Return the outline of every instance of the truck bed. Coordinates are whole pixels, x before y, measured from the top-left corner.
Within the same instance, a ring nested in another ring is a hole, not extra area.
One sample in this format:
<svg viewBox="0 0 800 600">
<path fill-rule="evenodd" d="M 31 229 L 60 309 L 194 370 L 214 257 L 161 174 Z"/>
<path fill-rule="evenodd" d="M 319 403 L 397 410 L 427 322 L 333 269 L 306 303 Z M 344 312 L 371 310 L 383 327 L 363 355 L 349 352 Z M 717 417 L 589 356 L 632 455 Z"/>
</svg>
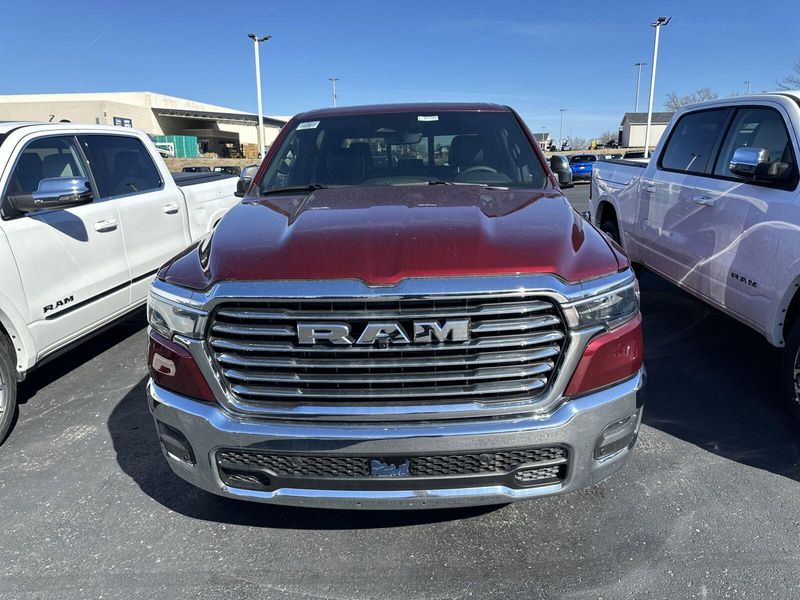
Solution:
<svg viewBox="0 0 800 600">
<path fill-rule="evenodd" d="M 236 178 L 236 176 L 231 174 L 216 172 L 203 173 L 181 172 L 172 172 L 171 174 L 175 182 L 179 187 L 183 187 L 200 184 L 223 179 Z"/>
</svg>

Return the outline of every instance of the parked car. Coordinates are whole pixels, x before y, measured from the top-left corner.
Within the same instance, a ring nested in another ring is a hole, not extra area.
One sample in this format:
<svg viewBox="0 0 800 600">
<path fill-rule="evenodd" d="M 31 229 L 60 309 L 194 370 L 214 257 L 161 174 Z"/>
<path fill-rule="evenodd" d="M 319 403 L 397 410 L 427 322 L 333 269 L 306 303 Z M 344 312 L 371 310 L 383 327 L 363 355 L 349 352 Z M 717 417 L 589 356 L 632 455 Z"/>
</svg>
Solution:
<svg viewBox="0 0 800 600">
<path fill-rule="evenodd" d="M 223 173 L 239 177 L 241 171 L 240 167 L 233 165 L 222 165 L 220 166 L 216 166 L 213 168 L 213 172 L 218 173 Z"/>
<path fill-rule="evenodd" d="M 182 168 L 182 172 L 187 173 L 211 173 L 211 168 L 207 166 L 187 166 Z"/>
<path fill-rule="evenodd" d="M 310 507 L 369 508 L 421 508 L 498 503 L 577 490 L 609 476 L 628 459 L 640 425 L 644 376 L 637 284 L 626 258 L 605 236 L 578 215 L 561 193 L 533 136 L 513 110 L 492 104 L 413 104 L 317 110 L 294 117 L 280 132 L 273 151 L 242 202 L 225 215 L 212 236 L 166 264 L 151 289 L 148 401 L 166 460 L 177 475 L 210 492 L 233 498 Z M 446 163 L 424 151 L 440 136 L 450 140 Z M 415 153 L 422 158 L 394 160 Z"/>
<path fill-rule="evenodd" d="M 591 178 L 593 164 L 597 161 L 597 156 L 594 154 L 575 154 L 570 157 L 570 166 L 572 173 L 573 181 L 589 181 Z"/>
<path fill-rule="evenodd" d="M 185 183 L 172 178 L 153 143 L 145 134 L 129 128 L 63 124 L 33 124 L 0 122 L 0 336 L 0 443 L 10 429 L 16 405 L 16 387 L 26 374 L 145 302 L 149 285 L 160 265 L 207 232 L 237 200 L 234 195 L 235 179 L 211 175 Z"/>
<path fill-rule="evenodd" d="M 552 155 L 549 160 L 551 170 L 558 176 L 559 185 L 563 190 L 574 186 L 572 179 L 572 172 L 570 168 L 569 160 L 567 157 L 560 155 Z"/>
<path fill-rule="evenodd" d="M 162 158 L 175 158 L 175 152 L 174 143 L 170 142 L 156 142 L 154 144 L 157 150 Z"/>
<path fill-rule="evenodd" d="M 785 348 L 782 370 L 782 393 L 794 412 L 800 416 L 800 220 L 798 196 L 798 131 L 800 127 L 800 91 L 732 98 L 693 105 L 677 112 L 653 153 L 653 159 L 639 163 L 597 163 L 591 191 L 591 208 L 593 220 L 624 247 L 631 259 L 657 273 L 762 334 L 773 345 Z"/>
<path fill-rule="evenodd" d="M 260 166 L 259 164 L 253 164 L 243 167 L 239 176 L 239 182 L 238 180 L 236 195 L 239 197 L 244 197 L 252 182 Z"/>
<path fill-rule="evenodd" d="M 644 153 L 644 151 L 628 151 L 623 154 L 623 158 L 626 159 L 640 159 L 645 158 Z"/>
</svg>

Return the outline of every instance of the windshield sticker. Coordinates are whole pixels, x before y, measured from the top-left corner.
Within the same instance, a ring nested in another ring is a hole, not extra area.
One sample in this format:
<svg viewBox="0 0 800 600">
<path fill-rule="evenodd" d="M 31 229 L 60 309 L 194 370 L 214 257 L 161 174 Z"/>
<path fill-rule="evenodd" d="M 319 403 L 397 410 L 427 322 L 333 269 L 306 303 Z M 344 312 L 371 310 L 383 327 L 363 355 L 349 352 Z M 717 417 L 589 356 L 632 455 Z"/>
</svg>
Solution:
<svg viewBox="0 0 800 600">
<path fill-rule="evenodd" d="M 296 129 L 299 130 L 312 129 L 316 128 L 319 124 L 319 121 L 310 121 L 308 122 L 303 122 L 297 125 Z"/>
<path fill-rule="evenodd" d="M 424 122 L 431 121 L 438 121 L 439 118 L 438 115 L 433 115 L 427 116 L 429 115 L 422 116 L 422 115 L 417 117 L 417 120 L 420 121 Z"/>
</svg>

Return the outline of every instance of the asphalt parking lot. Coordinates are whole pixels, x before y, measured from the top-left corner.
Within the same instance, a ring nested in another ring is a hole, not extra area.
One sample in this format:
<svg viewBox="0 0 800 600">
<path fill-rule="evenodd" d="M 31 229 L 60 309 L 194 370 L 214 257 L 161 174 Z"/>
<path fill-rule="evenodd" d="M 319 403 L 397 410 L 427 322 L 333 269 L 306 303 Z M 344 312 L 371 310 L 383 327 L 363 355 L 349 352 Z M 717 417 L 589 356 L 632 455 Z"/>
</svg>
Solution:
<svg viewBox="0 0 800 600">
<path fill-rule="evenodd" d="M 345 512 L 267 507 L 218 498 L 195 489 L 173 476 L 161 454 L 144 398 L 146 330 L 143 312 L 31 375 L 21 388 L 22 402 L 16 427 L 0 452 L 0 598 L 407 598 L 797 598 L 800 592 L 800 431 L 776 400 L 779 353 L 755 333 L 646 272 L 641 281 L 649 388 L 643 428 L 633 460 L 617 476 L 581 493 L 488 509 L 412 512 Z M 585 210 L 588 186 L 582 183 L 567 193 L 578 209 Z"/>
</svg>

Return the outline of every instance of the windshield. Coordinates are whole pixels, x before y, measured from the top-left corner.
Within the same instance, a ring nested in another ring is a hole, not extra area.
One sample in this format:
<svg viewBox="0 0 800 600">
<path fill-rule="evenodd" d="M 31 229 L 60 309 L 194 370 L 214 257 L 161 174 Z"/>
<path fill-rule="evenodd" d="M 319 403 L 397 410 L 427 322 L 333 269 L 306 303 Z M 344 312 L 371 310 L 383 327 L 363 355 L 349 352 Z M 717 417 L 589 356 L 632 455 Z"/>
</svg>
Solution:
<svg viewBox="0 0 800 600">
<path fill-rule="evenodd" d="M 544 169 L 512 112 L 456 112 L 394 113 L 334 116 L 294 123 L 271 162 L 258 187 L 260 193 L 283 188 L 295 188 L 312 185 L 339 186 L 402 185 L 433 182 L 473 184 L 520 188 L 543 188 L 547 181 Z"/>
<path fill-rule="evenodd" d="M 595 155 L 573 155 L 570 160 L 571 163 L 588 162 L 594 162 L 597 160 Z"/>
</svg>

